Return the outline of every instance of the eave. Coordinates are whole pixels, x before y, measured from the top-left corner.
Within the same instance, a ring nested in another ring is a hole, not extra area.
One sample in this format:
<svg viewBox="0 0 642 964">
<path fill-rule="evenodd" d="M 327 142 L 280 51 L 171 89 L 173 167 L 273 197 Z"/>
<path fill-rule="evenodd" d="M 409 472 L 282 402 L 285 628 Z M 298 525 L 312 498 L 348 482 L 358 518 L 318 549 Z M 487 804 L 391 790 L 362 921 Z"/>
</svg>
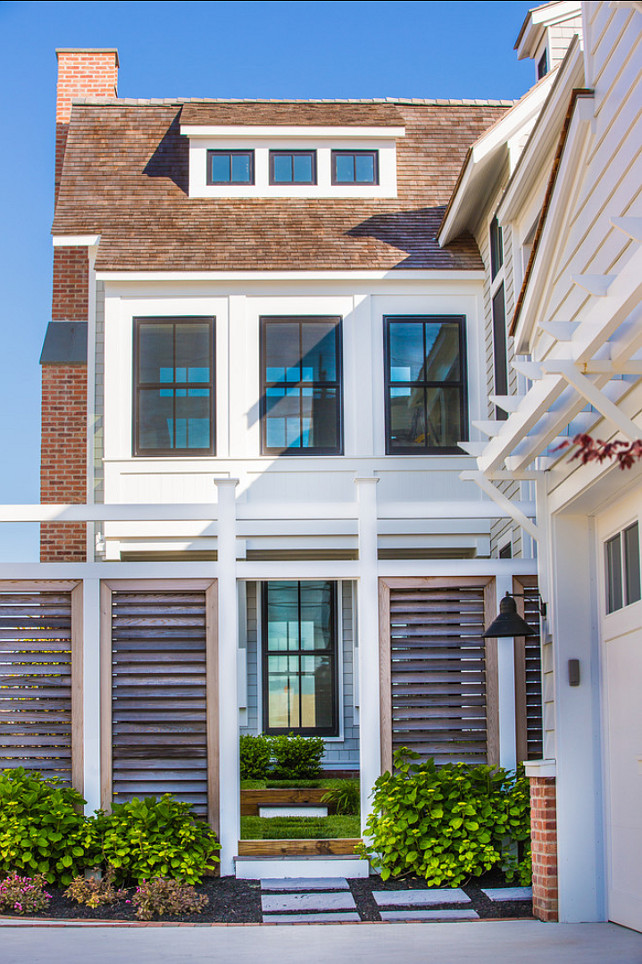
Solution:
<svg viewBox="0 0 642 964">
<path fill-rule="evenodd" d="M 479 214 L 479 210 L 495 185 L 501 170 L 509 156 L 509 145 L 542 109 L 554 80 L 555 72 L 550 72 L 532 88 L 499 120 L 476 141 L 469 150 L 466 157 L 437 235 L 440 246 L 445 246 L 465 231 L 473 230 Z"/>
</svg>

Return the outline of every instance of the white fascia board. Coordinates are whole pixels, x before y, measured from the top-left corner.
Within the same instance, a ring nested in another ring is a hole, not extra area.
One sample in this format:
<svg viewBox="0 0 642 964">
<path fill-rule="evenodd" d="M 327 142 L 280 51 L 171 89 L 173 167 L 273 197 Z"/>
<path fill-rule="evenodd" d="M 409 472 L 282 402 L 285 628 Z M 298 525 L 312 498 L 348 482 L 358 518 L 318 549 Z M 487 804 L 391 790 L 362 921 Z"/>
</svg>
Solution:
<svg viewBox="0 0 642 964">
<path fill-rule="evenodd" d="M 100 235 L 57 235 L 52 237 L 53 247 L 80 246 L 87 246 L 91 247 L 99 244 L 101 237 Z"/>
<path fill-rule="evenodd" d="M 548 3 L 529 11 L 526 24 L 515 47 L 519 60 L 531 57 L 540 43 L 544 30 L 548 27 L 564 21 L 581 13 L 581 4 L 575 0 L 561 0 L 557 3 Z"/>
<path fill-rule="evenodd" d="M 477 217 L 487 191 L 497 178 L 498 168 L 508 151 L 508 144 L 538 114 L 550 92 L 556 73 L 554 69 L 541 80 L 509 111 L 474 143 L 464 165 L 463 173 L 438 236 L 440 246 L 450 243 L 464 230 L 473 227 L 471 217 Z"/>
<path fill-rule="evenodd" d="M 478 282 L 485 278 L 484 270 L 401 270 L 365 271 L 218 271 L 100 271 L 95 275 L 98 281 L 138 282 L 149 281 L 176 282 L 225 282 L 268 281 L 272 282 L 293 281 L 393 281 L 459 282 Z"/>
<path fill-rule="evenodd" d="M 562 128 L 573 90 L 584 85 L 584 64 L 581 46 L 577 34 L 571 42 L 566 56 L 559 68 L 542 109 L 509 182 L 497 212 L 499 222 L 505 225 L 518 219 L 520 210 L 529 196 L 534 179 L 533 171 L 540 171 L 542 159 L 546 157 L 553 151 Z"/>
<path fill-rule="evenodd" d="M 515 335 L 515 349 L 518 354 L 531 354 L 531 340 L 538 318 L 542 317 L 540 310 L 549 293 L 549 277 L 554 267 L 552 255 L 564 233 L 563 229 L 566 222 L 567 206 L 562 199 L 574 197 L 568 186 L 583 175 L 583 166 L 578 162 L 584 150 L 594 112 L 593 98 L 583 97 L 577 100 L 555 184 L 548 208 L 548 212 L 524 298 Z"/>
<path fill-rule="evenodd" d="M 181 134 L 191 138 L 234 138 L 253 139 L 312 138 L 381 139 L 395 139 L 405 137 L 405 128 L 401 127 L 303 126 L 280 126 L 214 125 L 207 126 L 181 125 L 180 130 Z"/>
</svg>

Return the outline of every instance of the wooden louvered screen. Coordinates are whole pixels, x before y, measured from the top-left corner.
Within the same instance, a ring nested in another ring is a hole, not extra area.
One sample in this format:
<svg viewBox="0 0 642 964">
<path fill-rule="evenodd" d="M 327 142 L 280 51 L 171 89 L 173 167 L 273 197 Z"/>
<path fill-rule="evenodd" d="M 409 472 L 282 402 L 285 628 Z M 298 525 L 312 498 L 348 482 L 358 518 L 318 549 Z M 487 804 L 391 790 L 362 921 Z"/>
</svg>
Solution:
<svg viewBox="0 0 642 964">
<path fill-rule="evenodd" d="M 524 593 L 524 599 L 516 598 L 518 610 L 528 624 L 538 631 L 538 635 L 515 640 L 516 652 L 515 656 L 517 705 L 516 710 L 518 728 L 518 760 L 542 759 L 543 750 L 542 686 L 539 603 L 539 592 L 536 578 L 520 577 L 515 583 L 515 592 Z"/>
<path fill-rule="evenodd" d="M 206 679 L 207 650 L 206 629 L 206 591 L 137 591 L 133 589 L 111 591 L 112 719 L 112 789 L 114 802 L 122 802 L 136 796 L 158 796 L 167 792 L 191 804 L 197 814 L 208 816 L 208 747 Z"/>
<path fill-rule="evenodd" d="M 42 772 L 45 777 L 57 777 L 65 784 L 77 783 L 72 765 L 72 591 L 65 589 L 60 591 L 31 588 L 20 591 L 20 584 L 14 584 L 6 591 L 0 583 L 0 770 L 21 767 Z"/>
<path fill-rule="evenodd" d="M 488 613 L 486 579 L 475 584 L 468 577 L 459 581 L 426 579 L 405 587 L 400 580 L 388 580 L 383 596 L 385 617 L 389 626 L 389 680 L 382 672 L 383 696 L 390 699 L 387 724 L 391 731 L 390 753 L 404 745 L 419 753 L 422 758 L 433 757 L 437 763 L 456 762 L 484 763 L 496 761 L 496 646 L 481 639 Z M 384 767 L 386 735 L 382 732 L 384 747 Z"/>
</svg>

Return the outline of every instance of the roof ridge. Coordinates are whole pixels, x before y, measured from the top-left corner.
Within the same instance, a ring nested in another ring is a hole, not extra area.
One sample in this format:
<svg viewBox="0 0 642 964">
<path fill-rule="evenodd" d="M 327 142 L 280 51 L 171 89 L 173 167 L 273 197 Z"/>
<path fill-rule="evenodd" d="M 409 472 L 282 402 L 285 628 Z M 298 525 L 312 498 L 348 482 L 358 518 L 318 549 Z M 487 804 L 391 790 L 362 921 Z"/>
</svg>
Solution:
<svg viewBox="0 0 642 964">
<path fill-rule="evenodd" d="M 72 99 L 72 104 L 78 106 L 164 106 L 188 104 L 193 105 L 227 104 L 231 105 L 244 104 L 266 104 L 325 105 L 330 104 L 410 106 L 514 106 L 518 101 L 507 99 L 461 98 L 396 98 L 334 99 L 330 98 L 318 99 L 220 98 L 135 98 L 79 97 Z"/>
</svg>

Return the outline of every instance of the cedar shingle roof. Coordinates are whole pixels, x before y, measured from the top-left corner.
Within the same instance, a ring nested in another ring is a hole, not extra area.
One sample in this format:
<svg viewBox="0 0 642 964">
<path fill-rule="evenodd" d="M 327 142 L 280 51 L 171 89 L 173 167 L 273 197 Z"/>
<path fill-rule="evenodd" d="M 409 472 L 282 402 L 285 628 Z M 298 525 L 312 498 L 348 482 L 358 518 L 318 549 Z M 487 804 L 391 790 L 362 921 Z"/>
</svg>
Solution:
<svg viewBox="0 0 642 964">
<path fill-rule="evenodd" d="M 69 126 L 61 184 L 53 226 L 54 234 L 101 234 L 97 270 L 299 270 L 433 268 L 444 270 L 482 268 L 474 239 L 464 236 L 441 250 L 435 235 L 469 145 L 507 109 L 505 104 L 310 103 L 240 102 L 187 103 L 173 102 L 125 104 L 117 101 L 75 104 Z M 407 135 L 398 141 L 398 197 L 394 199 L 221 199 L 188 197 L 188 140 L 180 134 L 180 124 L 195 124 L 404 126 Z"/>
</svg>

